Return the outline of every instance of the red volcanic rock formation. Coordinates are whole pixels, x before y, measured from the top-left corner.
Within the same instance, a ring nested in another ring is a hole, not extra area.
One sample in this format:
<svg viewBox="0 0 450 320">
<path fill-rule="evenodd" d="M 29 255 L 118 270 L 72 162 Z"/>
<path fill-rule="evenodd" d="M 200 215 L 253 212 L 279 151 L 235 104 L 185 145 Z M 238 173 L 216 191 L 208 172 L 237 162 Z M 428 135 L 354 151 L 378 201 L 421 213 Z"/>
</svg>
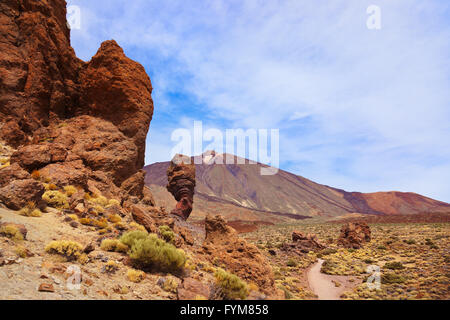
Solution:
<svg viewBox="0 0 450 320">
<path fill-rule="evenodd" d="M 257 284 L 260 290 L 269 295 L 274 295 L 276 291 L 274 288 L 274 276 L 270 267 L 264 256 L 260 253 L 256 246 L 248 243 L 243 239 L 238 237 L 237 232 L 226 224 L 225 220 L 220 215 L 214 216 L 208 215 L 205 220 L 205 224 L 206 238 L 203 245 L 203 249 L 207 258 L 221 264 L 225 265 L 226 269 L 248 282 Z"/>
<path fill-rule="evenodd" d="M 353 223 L 351 222 L 346 224 L 341 228 L 341 232 L 340 236 L 338 240 L 338 244 L 345 247 L 357 249 L 362 247 L 363 243 L 371 241 L 371 232 L 369 227 L 366 223 L 362 222 L 357 222 Z"/>
<path fill-rule="evenodd" d="M 192 210 L 193 200 L 195 185 L 195 165 L 191 163 L 191 159 L 189 157 L 180 155 L 175 155 L 167 171 L 168 182 L 167 189 L 175 198 L 178 202 L 175 209 L 170 213 L 179 216 L 185 220 L 187 220 Z"/>
<path fill-rule="evenodd" d="M 292 236 L 292 243 L 284 243 L 280 249 L 283 251 L 297 254 L 298 255 L 302 255 L 311 251 L 317 251 L 325 248 L 324 244 L 319 243 L 316 235 L 310 234 L 305 235 L 302 233 L 297 231 L 293 231 Z"/>
<path fill-rule="evenodd" d="M 62 0 L 7 0 L 0 3 L 0 139 L 18 150 L 11 156 L 11 164 L 19 166 L 30 173 L 34 170 L 39 170 L 43 176 L 61 187 L 71 183 L 87 190 L 105 191 L 110 196 L 122 201 L 128 199 L 129 194 L 139 200 L 144 198 L 143 190 L 145 174 L 139 170 L 144 166 L 145 140 L 153 113 L 152 88 L 151 82 L 143 67 L 138 63 L 126 57 L 123 51 L 115 41 L 105 41 L 91 61 L 86 63 L 77 58 L 70 44 L 70 32 L 66 20 L 66 2 Z M 146 198 L 151 198 L 147 191 Z"/>
</svg>

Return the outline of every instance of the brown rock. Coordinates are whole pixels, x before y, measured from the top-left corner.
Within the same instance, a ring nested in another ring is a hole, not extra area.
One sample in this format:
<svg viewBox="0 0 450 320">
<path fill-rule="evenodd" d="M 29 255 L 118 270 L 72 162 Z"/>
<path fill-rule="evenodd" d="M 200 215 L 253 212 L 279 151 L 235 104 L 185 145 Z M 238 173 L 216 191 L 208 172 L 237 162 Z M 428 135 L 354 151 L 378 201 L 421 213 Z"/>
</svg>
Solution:
<svg viewBox="0 0 450 320">
<path fill-rule="evenodd" d="M 38 291 L 43 292 L 55 292 L 54 288 L 52 284 L 44 283 L 40 284 L 40 285 L 38 289 Z"/>
<path fill-rule="evenodd" d="M 274 277 L 271 269 L 265 258 L 254 245 L 248 243 L 243 239 L 239 238 L 236 231 L 232 228 L 228 226 L 221 216 L 214 216 L 208 215 L 205 220 L 205 224 L 206 238 L 203 247 L 206 259 L 212 260 L 217 259 L 221 263 L 225 265 L 227 270 L 237 275 L 244 280 L 248 282 L 257 284 L 261 291 L 267 294 L 271 294 L 275 292 L 274 285 Z"/>
<path fill-rule="evenodd" d="M 126 180 L 121 184 L 121 189 L 127 194 L 131 196 L 135 196 L 141 199 L 145 196 L 144 195 L 143 193 L 145 176 L 146 172 L 144 170 L 140 170 Z"/>
<path fill-rule="evenodd" d="M 370 227 L 366 223 L 362 222 L 351 222 L 344 225 L 341 229 L 340 236 L 338 240 L 338 244 L 345 247 L 350 248 L 358 249 L 362 247 L 365 242 L 370 242 L 371 238 L 371 234 Z"/>
<path fill-rule="evenodd" d="M 298 231 L 293 231 L 292 236 L 293 243 L 283 243 L 280 249 L 283 251 L 300 255 L 307 253 L 310 251 L 318 251 L 323 249 L 326 247 L 317 241 L 317 236 L 313 234 L 309 234 L 305 235 Z"/>
<path fill-rule="evenodd" d="M 170 213 L 179 216 L 185 220 L 187 220 L 192 210 L 195 185 L 195 164 L 191 163 L 191 159 L 189 157 L 181 155 L 175 155 L 167 171 L 168 181 L 167 189 L 175 198 L 178 202 L 175 209 Z"/>
<path fill-rule="evenodd" d="M 114 40 L 104 42 L 90 62 L 84 62 L 77 58 L 70 44 L 70 32 L 66 19 L 66 2 L 62 0 L 19 0 L 0 2 L 0 19 L 1 23 L 0 44 L 0 139 L 16 147 L 21 146 L 11 160 L 29 171 L 57 163 L 61 165 L 48 168 L 57 171 L 56 176 L 64 176 L 72 171 L 71 165 L 65 164 L 81 160 L 89 174 L 96 171 L 104 173 L 107 177 L 104 190 L 110 181 L 116 188 L 141 169 L 144 164 L 145 140 L 153 112 L 152 89 L 151 82 L 143 67 L 125 56 L 124 52 Z"/>
<path fill-rule="evenodd" d="M 32 201 L 36 203 L 40 201 L 45 190 L 42 184 L 32 179 L 27 179 L 23 180 L 14 180 L 4 187 L 0 188 L 0 200 L 9 208 L 14 210 L 18 210 L 24 207 L 28 202 Z"/>
<path fill-rule="evenodd" d="M 30 178 L 30 174 L 26 171 L 21 168 L 17 163 L 14 163 L 9 166 L 0 169 L 0 187 L 2 187 L 9 183 L 10 181 L 15 180 L 23 180 L 28 179 Z"/>
<path fill-rule="evenodd" d="M 152 233 L 156 233 L 159 232 L 154 219 L 147 211 L 146 213 L 146 209 L 141 206 L 137 205 L 132 205 L 130 208 L 132 215 L 133 219 L 139 224 L 140 224 L 145 227 L 148 232 Z"/>
<path fill-rule="evenodd" d="M 143 194 L 142 203 L 149 206 L 153 206 L 153 208 L 156 204 L 152 194 L 149 188 L 148 187 L 144 187 L 143 190 Z"/>
<path fill-rule="evenodd" d="M 177 296 L 178 300 L 196 300 L 196 298 L 201 297 L 206 299 L 210 297 L 211 291 L 209 286 L 195 279 L 191 278 L 185 278 L 178 288 L 177 292 Z"/>
<path fill-rule="evenodd" d="M 88 254 L 93 251 L 95 250 L 95 243 L 92 242 L 90 243 L 84 248 L 83 252 L 87 254 Z"/>
<path fill-rule="evenodd" d="M 80 161 L 76 161 L 72 162 L 58 163 L 51 164 L 47 166 L 40 170 L 41 177 L 49 178 L 51 182 L 62 188 L 63 187 L 69 185 L 75 185 L 84 187 L 87 183 L 87 171 L 82 162 Z"/>
<path fill-rule="evenodd" d="M 50 146 L 47 144 L 38 144 L 34 145 L 29 145 L 19 148 L 11 157 L 11 163 L 18 163 L 21 167 L 25 168 L 30 171 L 35 169 L 39 169 L 52 162 L 52 157 L 50 153 Z"/>
</svg>

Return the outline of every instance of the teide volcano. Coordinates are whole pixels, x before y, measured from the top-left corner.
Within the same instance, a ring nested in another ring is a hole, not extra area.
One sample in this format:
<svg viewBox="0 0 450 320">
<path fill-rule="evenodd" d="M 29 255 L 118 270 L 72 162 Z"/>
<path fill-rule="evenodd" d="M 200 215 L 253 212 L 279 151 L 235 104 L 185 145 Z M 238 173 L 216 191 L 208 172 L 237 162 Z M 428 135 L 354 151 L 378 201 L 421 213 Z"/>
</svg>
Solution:
<svg viewBox="0 0 450 320">
<path fill-rule="evenodd" d="M 349 192 L 313 182 L 303 177 L 281 170 L 274 175 L 260 175 L 260 169 L 264 165 L 230 155 L 219 154 L 217 155 L 204 157 L 202 164 L 196 164 L 196 203 L 193 216 L 203 216 L 203 210 L 213 208 L 231 220 L 253 221 L 258 220 L 273 222 L 285 217 L 298 219 L 317 216 L 333 217 L 351 213 L 395 215 L 402 214 L 435 213 L 450 212 L 450 204 L 431 199 L 414 193 L 392 192 L 365 193 L 355 192 Z M 171 199 L 170 195 L 164 196 L 167 182 L 166 171 L 170 162 L 160 162 L 144 167 L 147 173 L 145 182 L 160 199 Z M 173 203 L 165 201 L 159 204 L 171 207 Z M 232 164 L 227 164 L 226 157 L 233 157 Z"/>
</svg>

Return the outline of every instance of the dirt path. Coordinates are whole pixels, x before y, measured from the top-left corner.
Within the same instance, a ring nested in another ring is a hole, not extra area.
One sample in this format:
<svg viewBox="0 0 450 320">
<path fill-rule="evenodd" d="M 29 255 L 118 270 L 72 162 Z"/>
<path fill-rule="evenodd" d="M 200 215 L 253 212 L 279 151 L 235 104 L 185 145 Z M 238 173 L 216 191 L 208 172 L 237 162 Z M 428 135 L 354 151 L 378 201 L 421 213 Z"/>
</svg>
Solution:
<svg viewBox="0 0 450 320">
<path fill-rule="evenodd" d="M 341 276 L 327 275 L 320 272 L 324 260 L 319 259 L 317 263 L 312 266 L 307 273 L 307 278 L 309 285 L 310 289 L 317 295 L 319 300 L 340 300 L 340 296 L 343 292 L 348 290 L 360 283 L 360 280 L 354 277 L 350 276 Z"/>
</svg>

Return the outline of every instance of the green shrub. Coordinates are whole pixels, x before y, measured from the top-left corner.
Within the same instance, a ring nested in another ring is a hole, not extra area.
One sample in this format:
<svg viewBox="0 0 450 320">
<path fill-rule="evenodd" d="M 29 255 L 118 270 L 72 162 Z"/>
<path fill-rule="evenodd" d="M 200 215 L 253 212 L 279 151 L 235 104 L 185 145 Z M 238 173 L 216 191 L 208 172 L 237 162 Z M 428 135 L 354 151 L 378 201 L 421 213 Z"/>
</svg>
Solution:
<svg viewBox="0 0 450 320">
<path fill-rule="evenodd" d="M 83 246 L 79 243 L 74 241 L 61 240 L 59 241 L 53 241 L 51 242 L 46 246 L 45 251 L 51 254 L 57 254 L 61 255 L 65 257 L 69 260 L 75 260 L 79 258 L 82 254 L 83 250 Z"/>
<path fill-rule="evenodd" d="M 26 206 L 20 210 L 19 210 L 18 214 L 23 216 L 30 217 L 41 217 L 42 215 L 42 213 L 40 209 L 36 208 L 36 204 L 34 202 L 30 201 L 31 202 L 28 202 Z"/>
<path fill-rule="evenodd" d="M 389 262 L 384 265 L 384 268 L 394 270 L 400 270 L 405 268 L 401 262 Z"/>
<path fill-rule="evenodd" d="M 293 259 L 291 258 L 287 261 L 286 265 L 290 267 L 295 267 L 297 266 L 297 262 Z"/>
<path fill-rule="evenodd" d="M 120 239 L 122 243 L 130 247 L 128 254 L 135 264 L 146 269 L 148 267 L 171 272 L 177 271 L 183 268 L 186 262 L 186 257 L 183 251 L 159 238 L 156 234 L 148 234 L 142 231 L 132 231 L 124 234 Z"/>
<path fill-rule="evenodd" d="M 384 284 L 403 283 L 407 280 L 402 276 L 394 273 L 386 273 L 381 276 L 381 282 Z"/>
<path fill-rule="evenodd" d="M 16 226 L 12 225 L 4 225 L 0 227 L 0 235 L 7 237 L 14 240 L 18 240 L 19 241 L 24 239 L 24 237 L 20 230 Z"/>
<path fill-rule="evenodd" d="M 174 243 L 175 239 L 175 234 L 171 229 L 171 228 L 165 225 L 159 227 L 159 231 L 161 235 L 161 236 L 166 242 L 170 243 Z"/>
<path fill-rule="evenodd" d="M 416 244 L 416 240 L 412 239 L 407 239 L 409 240 L 404 240 L 405 243 L 410 245 L 415 244 Z"/>
<path fill-rule="evenodd" d="M 332 248 L 327 248 L 321 251 L 320 252 L 321 255 L 323 256 L 333 254 L 337 252 L 337 250 Z"/>
<path fill-rule="evenodd" d="M 69 207 L 68 199 L 67 195 L 57 190 L 51 190 L 47 191 L 43 194 L 42 199 L 47 202 L 48 205 L 59 209 L 68 209 Z"/>
<path fill-rule="evenodd" d="M 215 273 L 216 283 L 221 289 L 225 299 L 232 300 L 241 299 L 243 300 L 247 298 L 248 294 L 248 288 L 246 283 L 237 276 L 219 268 Z"/>
</svg>

